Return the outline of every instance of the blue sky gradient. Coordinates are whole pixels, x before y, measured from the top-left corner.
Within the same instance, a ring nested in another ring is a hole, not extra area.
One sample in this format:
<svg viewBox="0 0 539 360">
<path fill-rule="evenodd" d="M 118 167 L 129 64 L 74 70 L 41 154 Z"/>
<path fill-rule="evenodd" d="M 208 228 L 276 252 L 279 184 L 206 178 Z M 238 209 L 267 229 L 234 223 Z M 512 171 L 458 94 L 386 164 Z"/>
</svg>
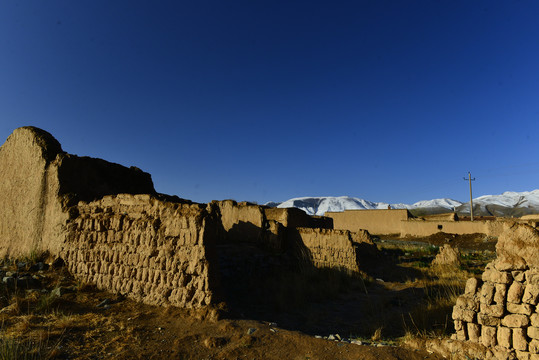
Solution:
<svg viewBox="0 0 539 360">
<path fill-rule="evenodd" d="M 264 203 L 302 196 L 353 196 L 375 201 L 410 203 L 443 196 L 466 202 L 469 186 L 463 179 L 469 170 L 475 178 L 474 195 L 496 194 L 506 191 L 525 191 L 539 188 L 539 146 L 536 138 L 539 128 L 539 1 L 383 1 L 120 1 L 16 0 L 0 2 L 0 142 L 19 126 L 34 125 L 51 132 L 69 153 L 98 157 L 151 172 L 157 190 L 201 202 L 230 198 Z"/>
</svg>

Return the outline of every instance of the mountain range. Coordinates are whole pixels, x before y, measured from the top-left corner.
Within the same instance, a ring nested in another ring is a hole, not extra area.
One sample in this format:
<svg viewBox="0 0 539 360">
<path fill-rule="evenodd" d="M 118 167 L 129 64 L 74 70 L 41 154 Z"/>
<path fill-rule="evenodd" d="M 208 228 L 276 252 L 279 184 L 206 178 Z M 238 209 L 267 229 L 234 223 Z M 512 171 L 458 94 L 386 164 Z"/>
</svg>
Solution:
<svg viewBox="0 0 539 360">
<path fill-rule="evenodd" d="M 358 198 L 345 196 L 333 197 L 302 197 L 290 199 L 280 203 L 270 202 L 265 205 L 269 206 L 283 208 L 293 207 L 301 209 L 311 215 L 323 215 L 327 212 L 339 212 L 354 209 L 387 209 L 389 205 L 394 209 L 408 209 L 417 216 L 456 211 L 460 215 L 469 215 L 470 209 L 469 201 L 464 203 L 456 200 L 445 198 L 419 201 L 413 204 L 374 202 Z M 505 192 L 499 195 L 485 195 L 473 199 L 474 215 L 483 216 L 501 216 L 512 217 L 535 213 L 539 213 L 539 189 L 527 192 Z"/>
</svg>

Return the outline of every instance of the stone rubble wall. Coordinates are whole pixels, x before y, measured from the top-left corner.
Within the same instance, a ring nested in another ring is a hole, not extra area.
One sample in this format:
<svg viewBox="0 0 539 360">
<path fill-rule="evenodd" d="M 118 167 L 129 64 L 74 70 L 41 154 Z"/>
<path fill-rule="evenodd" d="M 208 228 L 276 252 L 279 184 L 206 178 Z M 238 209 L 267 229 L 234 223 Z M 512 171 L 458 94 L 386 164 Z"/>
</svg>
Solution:
<svg viewBox="0 0 539 360">
<path fill-rule="evenodd" d="M 122 194 L 115 196 L 107 196 L 100 200 L 88 203 L 79 203 L 78 208 L 80 215 L 70 223 L 66 242 L 62 254 L 71 273 L 77 278 L 85 282 L 95 284 L 100 288 L 125 295 L 135 300 L 154 305 L 171 305 L 187 308 L 195 308 L 210 304 L 214 299 L 214 290 L 217 286 L 217 280 L 212 277 L 212 263 L 208 248 L 213 247 L 212 224 L 207 223 L 208 218 L 203 205 L 163 202 L 149 195 L 132 195 Z"/>
<path fill-rule="evenodd" d="M 498 240 L 497 249 L 498 259 L 488 264 L 480 279 L 472 278 L 467 281 L 465 293 L 458 298 L 453 310 L 453 317 L 456 333 L 455 337 L 459 340 L 467 340 L 481 344 L 497 353 L 499 358 L 539 359 L 539 312 L 537 307 L 539 300 L 539 232 L 528 225 L 518 224 L 509 225 Z"/>
<path fill-rule="evenodd" d="M 308 228 L 298 228 L 299 236 L 308 253 L 307 255 L 314 266 L 318 268 L 331 268 L 343 270 L 349 273 L 356 273 L 360 271 L 358 257 L 357 245 L 362 244 L 368 244 L 375 247 L 368 232 L 364 231 L 360 231 L 355 233 L 345 230 L 315 229 Z"/>
</svg>

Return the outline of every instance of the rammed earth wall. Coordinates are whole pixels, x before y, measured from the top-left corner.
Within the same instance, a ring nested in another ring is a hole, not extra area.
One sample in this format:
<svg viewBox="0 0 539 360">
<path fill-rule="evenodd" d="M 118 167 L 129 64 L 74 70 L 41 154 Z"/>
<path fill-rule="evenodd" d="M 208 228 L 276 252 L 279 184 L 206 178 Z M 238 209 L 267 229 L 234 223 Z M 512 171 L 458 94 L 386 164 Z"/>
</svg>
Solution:
<svg viewBox="0 0 539 360">
<path fill-rule="evenodd" d="M 528 225 L 514 224 L 507 227 L 498 240 L 497 249 L 498 258 L 487 266 L 480 279 L 472 278 L 467 281 L 465 293 L 459 297 L 453 311 L 453 316 L 456 332 L 456 338 L 460 340 L 467 340 L 480 343 L 489 348 L 497 358 L 539 359 L 539 314 L 538 310 L 539 292 L 539 232 Z"/>
<path fill-rule="evenodd" d="M 354 233 L 344 230 L 315 229 L 305 228 L 299 228 L 298 230 L 301 241 L 307 251 L 305 255 L 308 256 L 312 264 L 318 268 L 328 268 L 344 270 L 349 273 L 354 273 L 359 272 L 358 252 L 357 247 L 360 244 L 367 244 L 374 245 L 367 231 L 361 231 Z"/>
<path fill-rule="evenodd" d="M 80 203 L 78 207 L 80 215 L 72 221 L 68 227 L 68 236 L 61 255 L 65 259 L 70 271 L 78 278 L 96 285 L 100 288 L 127 295 L 132 298 L 146 303 L 159 305 L 168 304 L 181 307 L 199 307 L 212 303 L 218 280 L 213 277 L 211 251 L 214 240 L 213 224 L 207 223 L 206 209 L 201 205 L 164 202 L 148 195 L 123 195 L 107 196 L 100 200 L 89 203 Z"/>
<path fill-rule="evenodd" d="M 63 151 L 59 142 L 48 132 L 34 127 L 24 127 L 15 130 L 0 148 L 0 256 L 14 256 L 27 255 L 33 251 L 41 251 L 45 250 L 58 255 L 65 238 L 65 228 L 71 216 L 70 208 L 80 200 L 90 201 L 107 195 L 121 193 L 155 193 L 150 175 L 136 168 L 129 168 L 102 160 L 68 154 Z"/>
<path fill-rule="evenodd" d="M 321 268 L 327 267 L 353 273 L 358 271 L 358 245 L 367 246 L 367 250 L 375 249 L 367 233 L 325 229 L 307 229 L 314 226 L 330 228 L 332 224 L 331 219 L 321 217 L 313 218 L 296 209 L 276 209 L 228 200 L 203 205 L 156 193 L 150 175 L 136 168 L 128 168 L 102 160 L 65 154 L 58 142 L 48 132 L 32 127 L 23 127 L 15 130 L 0 149 L 0 256 L 28 255 L 33 251 L 44 251 L 64 259 L 69 269 L 78 279 L 149 304 L 196 308 L 220 301 L 223 291 L 219 266 L 239 268 L 251 256 L 262 259 L 271 259 L 273 268 L 279 267 L 284 258 L 288 264 L 307 259 L 310 266 Z M 246 276 L 257 275 L 243 271 Z M 255 273 L 261 269 L 253 267 Z"/>
<path fill-rule="evenodd" d="M 346 210 L 342 212 L 327 212 L 325 215 L 333 219 L 334 227 L 336 229 L 355 231 L 362 229 L 369 231 L 371 234 L 384 235 L 394 234 L 403 237 L 420 237 L 429 236 L 441 232 L 456 234 L 468 234 L 481 233 L 489 236 L 496 237 L 500 235 L 504 226 L 504 221 L 490 220 L 485 221 L 481 220 L 471 221 L 458 221 L 455 216 L 449 215 L 435 217 L 433 216 L 425 219 L 415 218 L 405 209 L 389 209 L 387 210 Z"/>
</svg>

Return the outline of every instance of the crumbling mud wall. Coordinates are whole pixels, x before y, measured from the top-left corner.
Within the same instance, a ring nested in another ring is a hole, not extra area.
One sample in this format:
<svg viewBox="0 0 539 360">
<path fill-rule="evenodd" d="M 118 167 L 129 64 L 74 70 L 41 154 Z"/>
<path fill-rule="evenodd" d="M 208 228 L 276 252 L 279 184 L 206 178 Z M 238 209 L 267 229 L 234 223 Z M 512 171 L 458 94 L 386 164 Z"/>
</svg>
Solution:
<svg viewBox="0 0 539 360">
<path fill-rule="evenodd" d="M 263 242 L 264 234 L 267 227 L 267 222 L 264 213 L 263 208 L 257 205 L 244 202 L 238 203 L 232 200 L 226 200 L 222 201 L 214 201 L 210 204 L 215 205 L 220 217 L 224 233 L 220 240 L 225 241 L 235 241 L 257 243 Z"/>
<path fill-rule="evenodd" d="M 281 224 L 286 227 L 293 228 L 300 228 L 298 227 L 310 228 L 333 229 L 333 219 L 329 217 L 317 216 L 310 216 L 302 210 L 297 208 L 273 208 L 265 207 L 264 212 L 267 219 L 279 222 Z"/>
<path fill-rule="evenodd" d="M 150 175 L 136 168 L 129 168 L 101 160 L 67 154 L 49 133 L 33 127 L 16 129 L 0 150 L 0 256 L 28 255 L 33 251 L 48 251 L 51 255 L 62 257 L 70 270 L 78 279 L 149 304 L 196 308 L 220 301 L 223 288 L 220 265 L 232 264 L 235 269 L 252 259 L 252 271 L 261 273 L 259 264 L 270 264 L 265 275 L 287 263 L 290 269 L 305 259 L 297 250 L 302 248 L 309 256 L 310 266 L 329 268 L 357 272 L 360 245 L 375 250 L 368 233 L 314 228 L 309 227 L 331 227 L 331 219 L 320 217 L 314 219 L 297 209 L 274 209 L 246 203 L 237 203 L 231 200 L 200 204 L 156 193 Z"/>
<path fill-rule="evenodd" d="M 520 217 L 519 222 L 528 224 L 533 227 L 535 228 L 539 228 L 539 214 L 535 214 L 533 215 L 527 215 Z"/>
<path fill-rule="evenodd" d="M 467 340 L 485 345 L 495 358 L 539 359 L 539 312 L 537 307 L 539 299 L 539 232 L 528 225 L 520 224 L 508 225 L 498 240 L 496 260 L 488 264 L 480 279 L 472 278 L 468 280 L 464 294 L 459 297 L 453 311 L 453 316 L 456 332 L 455 337 L 460 340 Z"/>
<path fill-rule="evenodd" d="M 332 229 L 333 223 L 332 218 L 322 217 L 311 217 L 302 210 L 294 208 L 271 208 L 246 202 L 237 202 L 233 200 L 225 200 L 223 201 L 212 201 L 209 205 L 217 215 L 220 220 L 222 232 L 218 239 L 218 243 L 251 243 L 275 250 L 282 251 L 286 250 L 290 235 L 290 230 L 301 227 L 308 228 L 313 228 Z"/>
<path fill-rule="evenodd" d="M 318 229 L 306 228 L 298 228 L 298 233 L 302 244 L 307 251 L 302 255 L 308 257 L 313 266 L 320 268 L 329 268 L 343 270 L 349 273 L 358 273 L 360 270 L 358 258 L 358 244 L 371 245 L 373 249 L 375 247 L 368 232 L 364 231 L 352 232 L 345 230 Z"/>
<path fill-rule="evenodd" d="M 128 168 L 99 159 L 83 158 L 68 154 L 63 151 L 59 142 L 49 132 L 33 127 L 24 127 L 14 130 L 0 149 L 0 256 L 12 256 L 27 255 L 34 251 L 47 250 L 56 255 L 60 250 L 65 238 L 65 228 L 69 219 L 69 207 L 81 200 L 90 201 L 109 194 L 122 193 L 155 193 L 150 175 L 135 168 Z"/>
<path fill-rule="evenodd" d="M 188 308 L 209 305 L 214 300 L 215 290 L 218 286 L 212 261 L 215 229 L 203 205 L 166 202 L 149 195 L 123 195 L 107 196 L 100 200 L 88 203 L 79 203 L 78 208 L 80 214 L 69 224 L 67 240 L 61 254 L 65 260 L 72 274 L 83 281 L 95 284 L 100 288 L 119 293 L 148 304 L 161 305 L 171 305 Z"/>
<path fill-rule="evenodd" d="M 212 214 L 208 214 L 205 205 L 169 201 L 173 198 L 157 199 L 150 175 L 135 168 L 128 168 L 102 160 L 66 154 L 58 142 L 48 132 L 32 127 L 15 129 L 0 150 L 0 256 L 28 255 L 33 251 L 47 251 L 64 259 L 70 271 L 78 278 L 108 290 L 126 295 L 149 304 L 168 304 L 184 307 L 198 307 L 214 301 L 218 283 L 212 276 L 212 237 L 215 233 Z M 115 195 L 120 193 L 141 194 L 147 195 Z"/>
<path fill-rule="evenodd" d="M 57 243 L 63 234 L 62 229 L 68 218 L 68 214 L 62 211 L 62 207 L 57 195 L 59 191 L 59 184 L 57 175 L 51 165 L 62 151 L 60 144 L 47 132 L 34 128 L 22 128 L 14 131 L 0 149 L 0 256 L 28 254 L 35 250 L 51 247 L 58 250 Z"/>
</svg>

